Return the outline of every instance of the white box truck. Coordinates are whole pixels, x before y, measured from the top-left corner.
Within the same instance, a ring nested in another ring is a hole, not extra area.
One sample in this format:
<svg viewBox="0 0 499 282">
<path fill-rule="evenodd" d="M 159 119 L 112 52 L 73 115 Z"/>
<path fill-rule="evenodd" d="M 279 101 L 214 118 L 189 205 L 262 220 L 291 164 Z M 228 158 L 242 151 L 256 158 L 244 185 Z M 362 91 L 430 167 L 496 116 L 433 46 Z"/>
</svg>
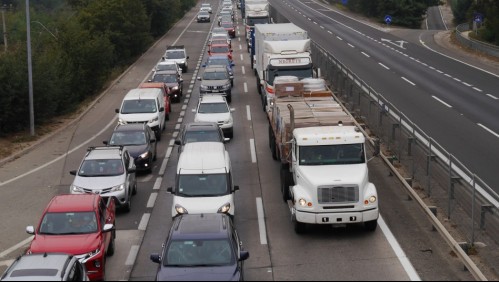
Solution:
<svg viewBox="0 0 499 282">
<path fill-rule="evenodd" d="M 354 119 L 336 102 L 331 91 L 304 91 L 303 82 L 278 82 L 276 86 L 276 95 L 268 112 L 269 126 L 269 141 L 272 157 L 281 162 L 281 190 L 283 199 L 288 205 L 296 233 L 305 232 L 307 224 L 327 224 L 332 225 L 363 224 L 366 230 L 372 231 L 376 230 L 379 213 L 377 191 L 375 185 L 369 182 L 365 148 L 365 136 L 355 125 Z"/>
<path fill-rule="evenodd" d="M 300 79 L 313 77 L 313 67 L 310 49 L 310 40 L 306 31 L 291 23 L 286 23 L 282 24 L 256 24 L 254 35 L 255 47 L 253 61 L 253 66 L 255 70 L 258 93 L 262 95 L 262 101 L 263 109 L 266 110 L 267 105 L 274 96 L 274 79 L 278 76 L 295 76 Z"/>
<path fill-rule="evenodd" d="M 270 9 L 269 11 L 270 3 L 266 0 L 247 0 L 245 5 L 246 7 L 246 11 L 244 20 L 245 26 L 245 36 L 249 53 L 251 46 L 251 33 L 254 28 L 255 24 L 268 24 L 271 22 L 270 17 Z"/>
</svg>

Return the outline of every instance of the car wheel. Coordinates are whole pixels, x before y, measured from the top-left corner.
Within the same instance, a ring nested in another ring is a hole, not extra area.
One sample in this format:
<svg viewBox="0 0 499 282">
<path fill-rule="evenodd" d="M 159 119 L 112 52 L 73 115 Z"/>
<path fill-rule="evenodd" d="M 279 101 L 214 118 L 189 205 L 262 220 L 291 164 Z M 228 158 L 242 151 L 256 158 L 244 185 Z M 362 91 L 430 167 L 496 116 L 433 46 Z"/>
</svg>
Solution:
<svg viewBox="0 0 499 282">
<path fill-rule="evenodd" d="M 106 255 L 109 256 L 113 256 L 115 252 L 115 231 L 113 231 L 112 236 L 111 241 L 108 247 L 108 249 Z"/>
<path fill-rule="evenodd" d="M 233 129 L 231 130 L 226 134 L 228 135 L 227 138 L 233 139 L 234 135 Z"/>
<path fill-rule="evenodd" d="M 162 130 L 159 130 L 155 133 L 157 141 L 160 141 L 161 139 L 161 131 L 164 129 L 160 129 Z"/>
<path fill-rule="evenodd" d="M 127 203 L 124 206 L 124 210 L 127 214 L 128 213 L 131 211 L 131 202 L 132 198 L 131 195 L 129 195 Z"/>
<path fill-rule="evenodd" d="M 132 195 L 136 195 L 137 193 L 137 183 L 135 183 L 135 184 L 132 191 Z"/>
</svg>

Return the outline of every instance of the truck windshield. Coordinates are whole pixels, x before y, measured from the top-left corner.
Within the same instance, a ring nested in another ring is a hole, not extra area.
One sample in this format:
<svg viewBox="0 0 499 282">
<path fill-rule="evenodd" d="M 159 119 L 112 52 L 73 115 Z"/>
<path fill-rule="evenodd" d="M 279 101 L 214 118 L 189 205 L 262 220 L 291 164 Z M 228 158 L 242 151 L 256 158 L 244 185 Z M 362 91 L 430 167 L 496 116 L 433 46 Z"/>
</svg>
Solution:
<svg viewBox="0 0 499 282">
<path fill-rule="evenodd" d="M 85 234 L 96 233 L 98 230 L 98 226 L 96 216 L 94 212 L 72 212 L 70 213 L 47 213 L 42 220 L 39 231 L 39 234 L 48 235 L 72 235 Z"/>
<path fill-rule="evenodd" d="M 268 24 L 269 22 L 269 17 L 267 16 L 263 17 L 247 17 L 247 25 L 252 27 L 256 24 Z"/>
<path fill-rule="evenodd" d="M 358 164 L 365 163 L 364 144 L 347 144 L 343 145 L 335 145 L 313 146 L 299 146 L 299 164 L 303 166 L 328 165 Z"/>
<path fill-rule="evenodd" d="M 311 67 L 309 66 L 304 67 L 306 68 L 291 68 L 287 69 L 283 68 L 275 69 L 270 69 L 269 72 L 267 84 L 268 83 L 273 86 L 274 82 L 274 81 L 277 76 L 295 76 L 299 78 L 300 80 L 305 78 L 309 78 L 313 77 L 313 71 Z"/>
<path fill-rule="evenodd" d="M 188 197 L 214 197 L 226 195 L 230 192 L 228 187 L 227 174 L 216 174 L 194 175 L 189 175 L 181 174 L 178 178 L 178 184 L 177 195 Z"/>
<path fill-rule="evenodd" d="M 164 266 L 176 267 L 213 266 L 219 266 L 230 265 L 235 262 L 234 252 L 230 242 L 228 239 L 218 239 L 210 240 L 204 239 L 202 240 L 174 240 L 166 248 L 164 256 Z"/>
</svg>

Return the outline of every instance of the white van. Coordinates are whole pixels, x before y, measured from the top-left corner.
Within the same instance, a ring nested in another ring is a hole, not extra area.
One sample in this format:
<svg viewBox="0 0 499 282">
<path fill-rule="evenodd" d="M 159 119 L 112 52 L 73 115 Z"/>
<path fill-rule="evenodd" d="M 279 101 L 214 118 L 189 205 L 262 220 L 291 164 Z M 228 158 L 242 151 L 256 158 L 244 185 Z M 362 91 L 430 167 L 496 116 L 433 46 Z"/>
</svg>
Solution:
<svg viewBox="0 0 499 282">
<path fill-rule="evenodd" d="M 239 190 L 239 186 L 234 186 L 229 155 L 225 148 L 224 144 L 220 142 L 197 142 L 186 144 L 183 151 L 180 156 L 177 168 L 176 183 L 174 188 L 170 187 L 167 191 L 173 195 L 172 217 L 182 214 L 225 213 L 233 217 L 235 213 L 234 198 L 235 191 Z"/>
<path fill-rule="evenodd" d="M 124 99 L 120 108 L 115 110 L 119 115 L 119 124 L 146 123 L 155 133 L 157 141 L 161 139 L 161 133 L 165 128 L 165 119 L 164 98 L 161 89 L 153 88 L 144 88 L 140 89 L 133 89 L 128 92 Z"/>
</svg>

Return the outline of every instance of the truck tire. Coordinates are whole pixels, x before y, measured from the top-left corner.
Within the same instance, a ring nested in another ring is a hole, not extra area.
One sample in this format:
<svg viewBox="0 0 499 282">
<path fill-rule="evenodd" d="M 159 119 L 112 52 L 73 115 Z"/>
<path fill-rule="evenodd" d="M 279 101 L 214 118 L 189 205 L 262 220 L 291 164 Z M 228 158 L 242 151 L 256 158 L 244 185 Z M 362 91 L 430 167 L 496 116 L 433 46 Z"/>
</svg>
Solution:
<svg viewBox="0 0 499 282">
<path fill-rule="evenodd" d="M 291 175 L 289 171 L 288 165 L 281 165 L 281 174 L 280 172 L 281 178 L 281 190 L 283 201 L 286 202 L 290 199 L 290 195 L 289 186 L 291 186 L 293 181 Z"/>
<path fill-rule="evenodd" d="M 374 232 L 377 228 L 377 220 L 372 220 L 374 221 L 370 221 L 364 222 L 364 229 L 369 232 Z"/>
<path fill-rule="evenodd" d="M 257 74 L 256 79 L 256 85 L 258 93 L 259 94 L 261 95 L 262 94 L 262 90 L 260 84 L 260 80 Z"/>
<path fill-rule="evenodd" d="M 265 95 L 261 95 L 262 108 L 264 112 L 266 112 L 266 108 L 267 100 Z"/>
<path fill-rule="evenodd" d="M 304 234 L 306 231 L 306 225 L 307 224 L 296 221 L 294 221 L 294 227 L 295 233 L 300 234 Z"/>
<path fill-rule="evenodd" d="M 279 155 L 278 155 L 276 143 L 274 134 L 272 130 L 271 126 L 269 126 L 269 144 L 272 156 L 272 157 L 274 160 L 278 160 L 279 159 Z"/>
</svg>

